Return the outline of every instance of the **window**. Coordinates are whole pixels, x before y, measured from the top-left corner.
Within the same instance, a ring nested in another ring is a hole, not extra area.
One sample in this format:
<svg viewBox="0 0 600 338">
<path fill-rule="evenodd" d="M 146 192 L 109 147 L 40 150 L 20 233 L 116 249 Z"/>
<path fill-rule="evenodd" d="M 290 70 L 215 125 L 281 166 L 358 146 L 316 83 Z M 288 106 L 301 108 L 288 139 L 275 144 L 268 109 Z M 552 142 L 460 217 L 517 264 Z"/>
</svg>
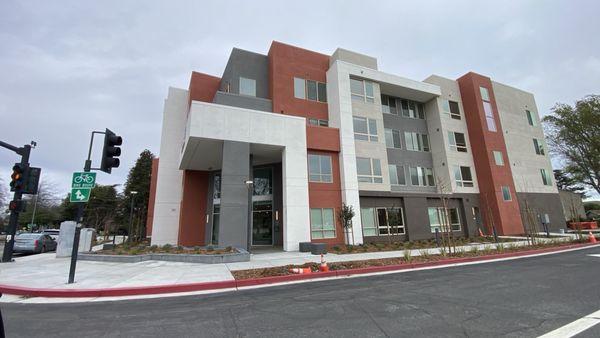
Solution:
<svg viewBox="0 0 600 338">
<path fill-rule="evenodd" d="M 528 110 L 525 110 L 526 115 L 528 122 L 529 125 L 531 126 L 535 126 L 535 121 L 532 112 Z"/>
<path fill-rule="evenodd" d="M 405 233 L 404 225 L 403 214 L 402 208 L 376 208 L 377 214 L 378 231 L 378 235 L 399 235 Z"/>
<path fill-rule="evenodd" d="M 389 165 L 388 168 L 389 169 L 390 183 L 392 185 L 406 185 L 404 166 L 398 165 Z"/>
<path fill-rule="evenodd" d="M 459 120 L 461 119 L 459 107 L 458 102 L 447 100 L 442 100 L 442 111 L 446 114 L 448 114 L 451 118 Z"/>
<path fill-rule="evenodd" d="M 294 77 L 294 94 L 295 98 L 304 99 L 306 98 L 306 87 L 305 80 L 301 78 L 298 78 Z"/>
<path fill-rule="evenodd" d="M 535 153 L 539 155 L 545 155 L 544 146 L 542 141 L 538 139 L 533 139 L 534 149 L 535 149 Z"/>
<path fill-rule="evenodd" d="M 327 102 L 326 89 L 326 84 L 321 82 L 294 77 L 294 97 L 300 99 L 307 99 L 312 101 Z"/>
<path fill-rule="evenodd" d="M 405 132 L 405 141 L 407 150 L 416 151 L 430 151 L 429 147 L 428 136 L 425 134 L 421 134 L 414 132 Z"/>
<path fill-rule="evenodd" d="M 467 148 L 466 144 L 465 135 L 462 133 L 455 132 L 449 131 L 448 134 L 450 149 L 453 150 L 460 152 L 467 152 Z"/>
<path fill-rule="evenodd" d="M 480 87 L 480 92 L 482 99 L 482 100 L 486 101 L 490 101 L 489 93 L 487 88 L 483 87 Z"/>
<path fill-rule="evenodd" d="M 215 174 L 213 180 L 213 199 L 220 199 L 221 195 L 221 178 L 220 174 Z"/>
<path fill-rule="evenodd" d="M 508 186 L 502 186 L 501 188 L 504 202 L 505 201 L 511 201 L 512 199 L 510 189 Z"/>
<path fill-rule="evenodd" d="M 310 211 L 311 231 L 312 239 L 317 239 L 336 238 L 335 233 L 334 210 L 331 208 L 311 208 Z"/>
<path fill-rule="evenodd" d="M 328 127 L 328 120 L 318 119 L 313 118 L 309 118 L 307 121 L 309 125 L 319 126 Z"/>
<path fill-rule="evenodd" d="M 242 77 L 240 77 L 240 81 L 239 92 L 241 95 L 256 96 L 256 82 L 254 79 L 250 79 Z"/>
<path fill-rule="evenodd" d="M 398 112 L 396 108 L 396 99 L 397 98 L 386 95 L 381 94 L 381 98 L 382 104 L 382 109 L 383 113 L 398 115 Z"/>
<path fill-rule="evenodd" d="M 356 157 L 357 165 L 358 180 L 359 182 L 374 183 L 383 183 L 382 176 L 380 159 L 362 158 Z"/>
<path fill-rule="evenodd" d="M 503 166 L 504 165 L 503 156 L 501 151 L 493 151 L 494 161 L 495 159 L 495 164 L 499 166 Z"/>
<path fill-rule="evenodd" d="M 331 156 L 327 155 L 308 154 L 309 170 L 309 182 L 315 182 L 332 183 L 332 171 Z"/>
<path fill-rule="evenodd" d="M 551 186 L 552 184 L 551 178 L 549 172 L 545 169 L 540 169 L 540 172 L 542 177 L 542 181 L 545 186 Z"/>
<path fill-rule="evenodd" d="M 385 135 L 386 147 L 389 148 L 401 148 L 401 139 L 399 130 L 385 129 Z"/>
<path fill-rule="evenodd" d="M 416 186 L 435 186 L 435 180 L 432 168 L 416 167 L 409 167 L 409 171 L 411 179 L 411 185 Z"/>
<path fill-rule="evenodd" d="M 425 119 L 425 115 L 424 108 L 423 104 L 415 102 L 410 100 L 402 99 L 401 102 L 402 115 L 403 117 L 419 119 Z"/>
<path fill-rule="evenodd" d="M 357 140 L 377 142 L 378 141 L 376 120 L 360 117 L 353 117 L 354 137 Z"/>
<path fill-rule="evenodd" d="M 405 230 L 403 214 L 403 208 L 391 208 L 379 207 L 377 208 L 361 208 L 361 217 L 363 232 L 363 236 L 380 236 L 382 235 L 387 236 L 388 234 L 395 235 L 400 235 L 405 234 Z"/>
<path fill-rule="evenodd" d="M 373 82 L 363 80 L 353 79 L 351 77 L 350 81 L 351 91 L 351 95 L 352 99 L 360 101 L 364 101 L 374 103 L 374 87 Z"/>
<path fill-rule="evenodd" d="M 453 231 L 460 231 L 461 227 L 459 215 L 457 208 L 451 208 L 433 207 L 429 207 L 428 212 L 431 232 L 435 234 L 436 230 L 443 232 L 449 232 L 450 228 Z"/>
<path fill-rule="evenodd" d="M 253 196 L 259 196 L 272 195 L 272 172 L 271 168 L 258 168 L 253 170 Z"/>
<path fill-rule="evenodd" d="M 485 114 L 487 126 L 489 131 L 496 132 L 497 130 L 494 117 L 493 110 L 490 100 L 488 89 L 483 87 L 480 87 L 480 91 L 483 102 L 483 106 Z"/>
<path fill-rule="evenodd" d="M 470 167 L 464 166 L 455 166 L 453 167 L 454 171 L 454 175 L 457 186 L 464 187 L 473 187 L 474 185 L 471 173 Z"/>
<path fill-rule="evenodd" d="M 375 218 L 374 208 L 361 208 L 361 222 L 362 224 L 363 236 L 377 236 L 377 228 Z"/>
</svg>

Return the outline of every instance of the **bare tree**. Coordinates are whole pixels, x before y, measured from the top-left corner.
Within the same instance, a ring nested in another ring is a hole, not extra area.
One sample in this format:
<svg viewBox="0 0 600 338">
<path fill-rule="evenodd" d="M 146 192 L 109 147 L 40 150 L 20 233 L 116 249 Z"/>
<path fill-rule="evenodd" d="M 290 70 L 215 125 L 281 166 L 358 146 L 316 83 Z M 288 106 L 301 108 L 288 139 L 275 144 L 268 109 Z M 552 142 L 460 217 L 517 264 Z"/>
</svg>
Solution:
<svg viewBox="0 0 600 338">
<path fill-rule="evenodd" d="M 442 217 L 440 217 L 438 212 L 438 218 L 440 218 L 440 231 L 442 238 L 442 246 L 447 249 L 449 254 L 454 254 L 456 251 L 456 246 L 449 211 L 449 196 L 451 189 L 450 185 L 446 181 L 439 177 L 436 177 L 437 188 L 442 207 Z"/>
</svg>

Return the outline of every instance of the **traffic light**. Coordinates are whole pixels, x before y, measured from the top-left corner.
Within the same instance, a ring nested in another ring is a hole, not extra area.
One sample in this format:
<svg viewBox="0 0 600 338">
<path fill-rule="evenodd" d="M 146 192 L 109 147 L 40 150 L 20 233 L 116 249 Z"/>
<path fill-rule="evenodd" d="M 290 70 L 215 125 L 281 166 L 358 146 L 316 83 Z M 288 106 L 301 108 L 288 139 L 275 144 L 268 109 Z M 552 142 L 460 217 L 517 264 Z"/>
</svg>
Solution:
<svg viewBox="0 0 600 338">
<path fill-rule="evenodd" d="M 38 193 L 38 189 L 41 172 L 41 168 L 37 167 L 28 167 L 28 169 L 25 176 L 26 182 L 25 180 L 25 185 L 23 191 L 24 194 L 32 194 L 34 195 Z"/>
<path fill-rule="evenodd" d="M 22 192 L 23 188 L 25 187 L 27 171 L 28 171 L 28 165 L 22 164 L 17 162 L 13 167 L 13 172 L 11 176 L 10 189 L 11 192 Z"/>
<path fill-rule="evenodd" d="M 117 157 L 121 155 L 121 150 L 118 146 L 122 145 L 122 137 L 118 136 L 113 132 L 108 129 L 107 128 L 105 132 L 104 145 L 102 155 L 101 165 L 100 169 L 105 172 L 110 174 L 112 169 L 119 167 L 120 161 Z"/>
<path fill-rule="evenodd" d="M 26 202 L 21 200 L 14 200 L 9 202 L 9 210 L 11 211 L 22 212 L 26 211 Z"/>
</svg>

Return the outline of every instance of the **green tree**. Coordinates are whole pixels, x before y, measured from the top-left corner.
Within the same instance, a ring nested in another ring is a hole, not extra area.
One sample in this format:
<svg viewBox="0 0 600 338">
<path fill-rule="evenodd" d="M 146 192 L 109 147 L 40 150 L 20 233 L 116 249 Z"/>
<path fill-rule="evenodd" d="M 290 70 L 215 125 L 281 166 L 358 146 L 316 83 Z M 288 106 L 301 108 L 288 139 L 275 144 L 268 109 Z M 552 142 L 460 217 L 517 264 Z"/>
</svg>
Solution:
<svg viewBox="0 0 600 338">
<path fill-rule="evenodd" d="M 564 104 L 558 104 L 553 107 L 551 115 L 546 116 L 543 120 L 552 152 L 564 160 L 566 165 L 564 170 L 577 182 L 589 187 L 600 193 L 600 95 L 590 95 L 576 102 L 575 106 Z"/>
<path fill-rule="evenodd" d="M 585 197 L 586 188 L 583 186 L 568 173 L 564 172 L 565 171 L 558 169 L 553 170 L 556 183 L 559 190 L 567 191 L 575 193 L 580 194 Z"/>
<path fill-rule="evenodd" d="M 47 179 L 44 179 L 40 182 L 37 195 L 25 195 L 23 199 L 26 201 L 27 205 L 26 210 L 19 215 L 19 227 L 25 227 L 31 223 L 38 225 L 36 226 L 52 227 L 60 222 L 61 216 L 60 199 L 57 194 L 57 189 L 54 183 Z"/>
<path fill-rule="evenodd" d="M 584 209 L 586 212 L 592 210 L 600 210 L 600 202 L 584 202 Z"/>
<path fill-rule="evenodd" d="M 91 190 L 89 202 L 84 204 L 83 217 L 83 222 L 85 226 L 94 228 L 97 232 L 105 230 L 111 231 L 114 230 L 115 220 L 117 214 L 116 211 L 120 203 L 120 199 L 114 185 L 97 185 Z M 78 207 L 77 203 L 71 203 L 69 193 L 62 201 L 60 205 L 61 213 L 61 220 L 73 220 L 76 218 Z"/>
<path fill-rule="evenodd" d="M 145 238 L 146 222 L 146 218 L 150 192 L 152 162 L 155 157 L 153 153 L 146 149 L 142 151 L 135 164 L 130 170 L 124 187 L 123 196 L 120 205 L 120 222 L 124 225 L 129 225 L 130 213 L 132 198 L 134 198 L 134 206 L 133 223 L 134 233 L 138 233 Z M 138 193 L 134 195 L 130 194 L 133 191 Z"/>
</svg>

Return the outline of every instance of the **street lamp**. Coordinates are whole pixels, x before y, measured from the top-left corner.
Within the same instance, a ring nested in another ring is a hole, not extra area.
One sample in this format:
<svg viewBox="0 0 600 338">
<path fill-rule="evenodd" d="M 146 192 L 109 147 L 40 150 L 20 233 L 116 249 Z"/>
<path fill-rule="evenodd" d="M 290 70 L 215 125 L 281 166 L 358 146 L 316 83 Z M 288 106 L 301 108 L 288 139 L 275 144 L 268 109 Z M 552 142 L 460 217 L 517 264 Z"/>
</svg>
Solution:
<svg viewBox="0 0 600 338">
<path fill-rule="evenodd" d="M 131 198 L 130 217 L 129 227 L 128 234 L 128 241 L 131 242 L 132 225 L 133 215 L 133 211 L 135 195 L 139 192 L 136 191 L 130 191 Z"/>
</svg>

